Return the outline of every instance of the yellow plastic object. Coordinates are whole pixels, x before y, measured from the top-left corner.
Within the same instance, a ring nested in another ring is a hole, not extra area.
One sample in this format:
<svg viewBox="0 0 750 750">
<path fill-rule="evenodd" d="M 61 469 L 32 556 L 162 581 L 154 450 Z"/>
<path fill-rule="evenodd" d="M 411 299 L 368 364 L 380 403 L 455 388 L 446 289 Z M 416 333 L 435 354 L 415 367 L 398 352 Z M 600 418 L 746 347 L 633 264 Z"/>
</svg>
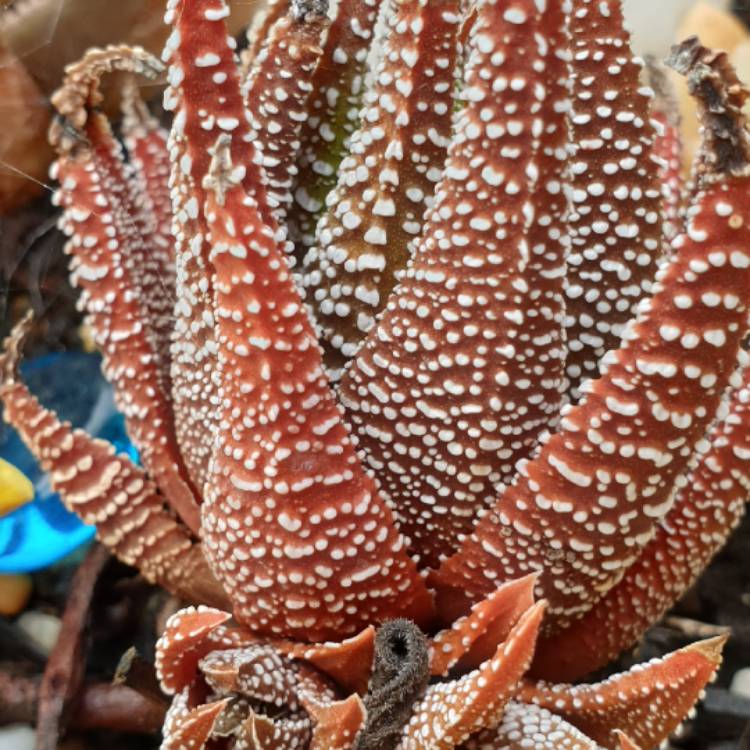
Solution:
<svg viewBox="0 0 750 750">
<path fill-rule="evenodd" d="M 19 470 L 14 466 L 0 457 L 0 515 L 5 514 L 32 500 L 34 496 L 34 489 L 30 480 Z"/>
<path fill-rule="evenodd" d="M 20 613 L 24 608 L 30 599 L 32 591 L 32 580 L 30 576 L 26 575 L 0 575 L 0 616 L 12 617 Z"/>
<path fill-rule="evenodd" d="M 83 323 L 78 330 L 79 337 L 82 343 L 83 351 L 90 353 L 96 352 L 97 348 L 92 329 L 87 323 Z"/>
</svg>

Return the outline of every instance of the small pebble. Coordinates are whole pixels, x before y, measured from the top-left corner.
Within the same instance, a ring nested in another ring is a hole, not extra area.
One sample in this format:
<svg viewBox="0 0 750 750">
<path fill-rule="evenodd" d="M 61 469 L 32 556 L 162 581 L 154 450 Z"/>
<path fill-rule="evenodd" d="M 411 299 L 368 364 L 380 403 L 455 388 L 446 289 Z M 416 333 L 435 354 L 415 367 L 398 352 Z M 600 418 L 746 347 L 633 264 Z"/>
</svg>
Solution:
<svg viewBox="0 0 750 750">
<path fill-rule="evenodd" d="M 746 698 L 750 698 L 750 667 L 746 667 L 738 670 L 733 677 L 730 686 L 730 690 L 733 694 L 741 696 Z"/>
<path fill-rule="evenodd" d="M 30 576 L 26 575 L 0 575 L 0 616 L 12 617 L 20 613 L 29 601 L 32 591 L 32 580 Z"/>
<path fill-rule="evenodd" d="M 29 611 L 23 613 L 16 622 L 17 627 L 45 654 L 49 654 L 57 641 L 61 626 L 61 620 L 56 616 L 36 611 Z"/>
<path fill-rule="evenodd" d="M 34 750 L 35 744 L 35 734 L 33 728 L 27 725 L 15 724 L 0 727 L 0 747 L 4 750 Z"/>
</svg>

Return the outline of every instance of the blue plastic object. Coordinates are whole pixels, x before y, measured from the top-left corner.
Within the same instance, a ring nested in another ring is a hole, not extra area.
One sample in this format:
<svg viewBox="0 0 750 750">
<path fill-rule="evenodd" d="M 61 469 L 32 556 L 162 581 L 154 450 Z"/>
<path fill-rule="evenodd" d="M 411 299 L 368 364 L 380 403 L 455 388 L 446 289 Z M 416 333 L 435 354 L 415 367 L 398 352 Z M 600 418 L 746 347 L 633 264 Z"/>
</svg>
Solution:
<svg viewBox="0 0 750 750">
<path fill-rule="evenodd" d="M 28 572 L 49 566 L 94 537 L 94 528 L 81 523 L 77 517 L 65 509 L 58 496 L 51 491 L 49 481 L 14 430 L 2 422 L 0 426 L 0 456 L 19 468 L 35 484 L 35 499 L 0 518 L 0 573 L 15 573 Z M 119 453 L 126 453 L 135 461 L 138 454 L 126 436 L 123 417 L 115 410 L 111 388 L 100 372 L 101 359 L 98 355 L 78 353 L 49 354 L 24 363 L 21 368 L 22 375 L 31 390 L 44 405 L 55 410 L 59 416 L 92 434 L 112 442 Z"/>
</svg>

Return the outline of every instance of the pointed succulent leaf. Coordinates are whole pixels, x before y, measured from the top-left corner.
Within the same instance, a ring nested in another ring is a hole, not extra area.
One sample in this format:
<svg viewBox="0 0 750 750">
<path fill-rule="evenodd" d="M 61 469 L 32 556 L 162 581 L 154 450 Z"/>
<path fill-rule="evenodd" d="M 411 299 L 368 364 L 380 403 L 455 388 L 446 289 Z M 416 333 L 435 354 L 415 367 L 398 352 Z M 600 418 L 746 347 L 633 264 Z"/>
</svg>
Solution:
<svg viewBox="0 0 750 750">
<path fill-rule="evenodd" d="M 266 48 L 271 35 L 271 30 L 276 23 L 289 13 L 291 0 L 268 0 L 263 7 L 256 11 L 245 33 L 247 44 L 240 54 L 240 73 L 244 89 L 251 76 L 255 73 L 256 65 L 262 51 Z"/>
<path fill-rule="evenodd" d="M 103 371 L 114 387 L 117 406 L 126 418 L 128 434 L 137 448 L 144 466 L 191 532 L 199 534 L 198 504 L 178 448 L 169 396 L 165 389 L 162 323 L 153 324 L 154 296 L 159 295 L 158 280 L 159 261 L 154 262 L 154 239 L 145 237 L 143 196 L 136 192 L 131 168 L 125 164 L 121 148 L 103 114 L 94 110 L 101 99 L 97 86 L 102 75 L 117 69 L 153 77 L 161 70 L 159 62 L 142 50 L 117 47 L 91 51 L 79 62 L 67 68 L 65 82 L 52 101 L 68 126 L 56 122 L 50 135 L 59 155 L 52 172 L 61 185 L 55 199 L 63 208 L 61 226 L 70 238 L 65 249 L 71 257 L 71 278 L 82 290 L 80 301 L 104 358 Z"/>
<path fill-rule="evenodd" d="M 226 699 L 202 705 L 194 709 L 172 716 L 170 732 L 165 732 L 163 741 L 159 750 L 201 750 L 205 747 L 222 712 L 230 701 Z"/>
<path fill-rule="evenodd" d="M 474 668 L 492 656 L 498 645 L 506 639 L 511 629 L 534 602 L 535 575 L 530 575 L 521 579 L 504 584 L 485 599 L 473 606 L 469 614 L 456 620 L 450 628 L 438 632 L 430 641 L 430 668 L 432 676 L 444 676 L 457 665 L 461 668 Z"/>
<path fill-rule="evenodd" d="M 312 81 L 312 91 L 309 100 L 309 115 L 302 130 L 299 170 L 294 197 L 295 203 L 289 215 L 290 235 L 297 245 L 296 256 L 300 261 L 313 243 L 315 228 L 325 206 L 328 194 L 334 187 L 339 166 L 347 151 L 349 139 L 357 126 L 360 106 L 365 88 L 364 80 L 367 69 L 368 52 L 373 39 L 376 22 L 381 5 L 381 0 L 341 0 L 327 36 L 322 57 Z"/>
<path fill-rule="evenodd" d="M 233 600 L 235 617 L 256 632 L 308 640 L 329 640 L 356 632 L 371 623 L 405 613 L 423 622 L 430 614 L 432 603 L 372 478 L 362 468 L 322 368 L 321 352 L 282 253 L 250 197 L 243 191 L 239 178 L 242 169 L 231 162 L 229 134 L 217 140 L 207 186 L 206 214 L 212 240 L 211 262 L 215 270 L 216 306 L 220 376 L 220 430 L 214 441 L 213 475 L 207 487 L 203 518 L 208 557 Z M 225 544 L 226 527 L 237 526 L 232 545 Z M 269 586 L 280 579 L 288 583 L 282 587 Z"/>
<path fill-rule="evenodd" d="M 573 240 L 566 279 L 566 326 L 570 353 L 566 365 L 574 397 L 578 397 L 581 382 L 596 375 L 599 362 L 606 352 L 620 345 L 620 338 L 638 303 L 651 291 L 651 285 L 662 250 L 662 223 L 658 167 L 653 155 L 654 130 L 649 111 L 649 92 L 641 87 L 641 66 L 630 53 L 630 38 L 624 27 L 621 0 L 572 0 L 569 27 L 571 43 L 571 68 L 573 89 L 571 120 L 571 140 L 575 149 L 572 161 L 572 210 L 567 228 Z"/>
<path fill-rule="evenodd" d="M 471 29 L 465 87 L 466 106 L 462 109 L 435 202 L 413 256 L 391 300 L 344 377 L 339 391 L 368 463 L 376 473 L 421 566 L 432 567 L 456 548 L 474 525 L 476 514 L 493 502 L 497 485 L 512 476 L 514 462 L 529 452 L 559 406 L 563 386 L 561 328 L 563 251 L 560 223 L 542 206 L 551 197 L 557 201 L 565 133 L 563 118 L 565 95 L 551 42 L 562 34 L 563 14 L 559 5 L 550 3 L 542 13 L 532 0 L 518 0 L 510 5 L 489 0 L 477 4 L 477 17 Z M 546 128 L 542 124 L 545 116 L 553 118 Z"/>
<path fill-rule="evenodd" d="M 224 0 L 169 0 L 165 20 L 174 27 L 162 55 L 170 65 L 164 106 L 174 114 L 169 140 L 174 235 L 176 246 L 177 283 L 172 359 L 172 384 L 177 438 L 195 486 L 203 490 L 217 417 L 215 385 L 212 373 L 216 365 L 217 345 L 214 328 L 213 289 L 206 221 L 202 209 L 205 199 L 202 185 L 211 159 L 210 151 L 220 133 L 232 133 L 232 158 L 242 171 L 242 187 L 255 199 L 265 223 L 275 229 L 275 224 L 266 194 L 262 166 L 252 142 L 256 135 L 251 129 L 244 106 L 234 52 L 235 41 L 228 36 L 225 19 L 230 13 Z"/>
<path fill-rule="evenodd" d="M 475 670 L 454 681 L 431 684 L 414 707 L 412 718 L 404 729 L 397 750 L 452 750 L 478 731 L 495 726 L 502 716 L 504 708 L 530 662 L 544 610 L 544 603 L 540 602 L 529 609 L 511 631 L 506 641 L 498 646 L 494 656 Z"/>
<path fill-rule="evenodd" d="M 316 229 L 315 243 L 303 260 L 303 282 L 325 341 L 333 350 L 328 365 L 338 369 L 353 355 L 395 286 L 397 273 L 406 266 L 413 240 L 421 232 L 423 216 L 432 199 L 436 183 L 442 173 L 451 126 L 459 17 L 459 0 L 398 0 L 389 11 L 388 27 L 373 87 L 366 95 L 359 126 L 351 138 L 350 151 L 339 166 L 338 183 L 326 200 L 326 209 Z"/>
<path fill-rule="evenodd" d="M 572 724 L 606 748 L 615 749 L 622 746 L 616 730 L 623 732 L 633 741 L 646 748 L 657 747 L 675 731 L 699 698 L 705 686 L 713 677 L 721 662 L 721 651 L 726 638 L 722 637 L 699 642 L 620 674 L 615 675 L 600 683 L 589 685 L 552 685 L 544 683 L 524 683 L 518 693 L 520 700 L 548 709 Z"/>
<path fill-rule="evenodd" d="M 280 226 L 284 226 L 292 200 L 292 188 L 297 172 L 297 160 L 302 128 L 307 118 L 312 75 L 323 53 L 321 41 L 329 25 L 327 17 L 316 12 L 310 12 L 298 18 L 292 8 L 269 28 L 266 44 L 254 62 L 253 70 L 244 89 L 247 107 L 256 135 L 255 145 L 260 151 L 267 181 L 268 200 L 275 218 Z M 287 249 L 291 252 L 291 242 Z"/>
<path fill-rule="evenodd" d="M 114 447 L 104 440 L 96 439 L 60 420 L 54 412 L 42 406 L 20 379 L 17 370 L 24 339 L 32 322 L 28 318 L 19 323 L 5 343 L 4 352 L 0 357 L 0 393 L 4 406 L 4 418 L 17 429 L 24 442 L 50 476 L 52 487 L 70 511 L 75 513 L 86 523 L 95 524 L 99 541 L 122 561 L 137 568 L 148 580 L 188 599 L 221 605 L 227 603 L 224 594 L 208 568 L 200 545 L 192 537 L 188 529 L 166 510 L 164 497 L 142 469 L 123 455 L 116 455 Z"/>
<path fill-rule="evenodd" d="M 666 69 L 661 63 L 653 59 L 648 59 L 647 63 L 650 83 L 655 93 L 652 110 L 652 118 L 655 123 L 655 133 L 653 145 L 653 154 L 659 168 L 663 213 L 663 236 L 669 243 L 682 231 L 686 206 L 687 188 L 683 174 L 683 148 L 679 107 L 672 81 L 668 78 Z"/>
<path fill-rule="evenodd" d="M 354 740 L 364 723 L 366 713 L 361 699 L 357 694 L 352 694 L 346 699 L 329 703 L 319 703 L 313 700 L 304 700 L 304 706 L 314 723 L 312 736 L 308 750 L 352 750 L 354 746 Z"/>
<path fill-rule="evenodd" d="M 271 641 L 276 649 L 290 657 L 305 661 L 333 679 L 336 684 L 348 692 L 355 692 L 363 695 L 366 691 L 373 660 L 375 627 L 369 626 L 356 635 L 340 642 L 330 642 L 310 645 L 306 644 L 275 640 Z"/>
<path fill-rule="evenodd" d="M 626 572 L 622 580 L 582 618 L 573 622 L 568 629 L 540 639 L 532 671 L 535 675 L 557 681 L 571 681 L 598 669 L 638 642 L 645 632 L 671 608 L 693 584 L 742 518 L 750 493 L 749 469 L 750 453 L 750 367 L 746 364 L 736 378 L 741 381 L 728 402 L 721 407 L 719 420 L 712 428 L 700 450 L 698 462 L 677 494 L 673 508 L 637 560 Z"/>
<path fill-rule="evenodd" d="M 137 219 L 139 233 L 148 246 L 138 262 L 149 271 L 140 286 L 140 293 L 152 331 L 155 354 L 158 362 L 161 388 L 166 395 L 171 394 L 171 337 L 173 322 L 176 278 L 174 243 L 171 230 L 171 199 L 169 189 L 170 166 L 167 145 L 168 134 L 146 107 L 133 78 L 127 80 L 122 93 L 122 106 L 123 115 L 121 130 L 129 160 L 130 174 L 129 180 L 135 187 L 135 192 L 140 198 L 136 205 L 140 210 Z"/>
<path fill-rule="evenodd" d="M 176 694 L 192 683 L 197 675 L 197 665 L 201 658 L 211 651 L 219 648 L 216 643 L 208 639 L 208 635 L 232 616 L 228 613 L 220 610 L 203 607 L 195 608 L 191 607 L 177 612 L 168 618 L 164 631 L 157 642 L 155 664 L 157 676 L 164 691 L 169 694 Z"/>
</svg>

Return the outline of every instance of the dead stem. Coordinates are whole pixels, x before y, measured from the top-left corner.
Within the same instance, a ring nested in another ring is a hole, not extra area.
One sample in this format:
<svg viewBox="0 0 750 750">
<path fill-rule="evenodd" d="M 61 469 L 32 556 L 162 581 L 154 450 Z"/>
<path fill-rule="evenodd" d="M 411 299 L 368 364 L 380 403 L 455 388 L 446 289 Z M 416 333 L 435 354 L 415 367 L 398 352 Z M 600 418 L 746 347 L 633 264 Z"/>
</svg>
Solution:
<svg viewBox="0 0 750 750">
<path fill-rule="evenodd" d="M 372 674 L 364 702 L 366 710 L 366 723 L 357 741 L 356 750 L 391 750 L 396 747 L 403 728 L 411 715 L 414 702 L 424 690 L 429 679 L 429 659 L 426 639 L 418 627 L 410 620 L 398 619 L 386 623 L 378 629 L 375 640 L 375 649 Z"/>
<path fill-rule="evenodd" d="M 60 634 L 47 662 L 39 689 L 37 717 L 36 750 L 56 750 L 58 738 L 67 721 L 71 701 L 79 692 L 84 679 L 86 661 L 85 648 L 85 636 L 91 602 L 95 586 L 100 574 L 109 558 L 109 552 L 96 543 L 89 552 L 73 578 L 62 620 Z"/>
<path fill-rule="evenodd" d="M 126 686 L 103 683 L 91 683 L 83 686 L 75 703 L 71 708 L 68 726 L 73 729 L 83 730 L 100 729 L 142 734 L 156 734 L 161 728 L 167 706 L 166 701 L 149 698 Z M 39 678 L 23 675 L 16 675 L 0 670 L 0 725 L 18 722 L 33 723 L 38 713 L 40 682 Z"/>
<path fill-rule="evenodd" d="M 686 77 L 690 93 L 697 99 L 703 137 L 703 145 L 698 155 L 697 166 L 700 180 L 704 183 L 721 179 L 727 175 L 742 176 L 750 172 L 750 137 L 747 131 L 747 123 L 743 108 L 748 97 L 748 92 L 739 80 L 725 52 L 710 49 L 701 45 L 697 37 L 691 37 L 673 47 L 665 64 Z"/>
</svg>

